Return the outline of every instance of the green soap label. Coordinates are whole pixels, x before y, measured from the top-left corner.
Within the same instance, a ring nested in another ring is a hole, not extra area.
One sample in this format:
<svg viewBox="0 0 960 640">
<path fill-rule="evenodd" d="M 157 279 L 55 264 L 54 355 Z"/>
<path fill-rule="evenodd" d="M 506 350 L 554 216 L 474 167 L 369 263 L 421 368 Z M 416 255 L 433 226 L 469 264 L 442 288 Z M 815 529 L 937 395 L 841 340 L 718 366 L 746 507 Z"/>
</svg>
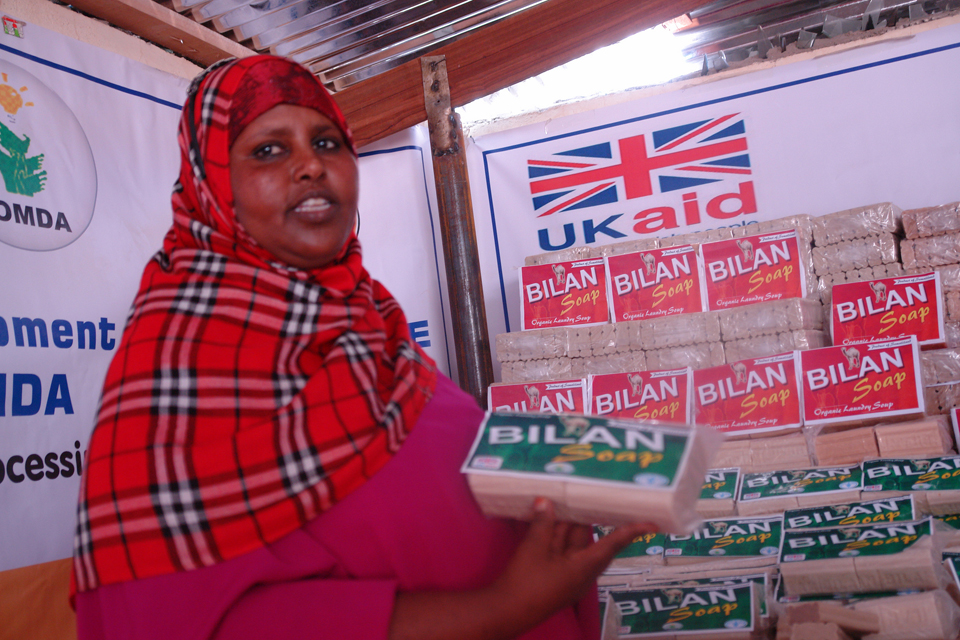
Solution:
<svg viewBox="0 0 960 640">
<path fill-rule="evenodd" d="M 780 562 L 792 562 L 862 556 L 892 555 L 903 552 L 915 543 L 923 536 L 932 534 L 932 518 L 923 521 L 907 523 L 830 529 L 789 531 L 785 532 Z"/>
<path fill-rule="evenodd" d="M 691 557 L 715 557 L 774 556 L 778 555 L 782 532 L 782 516 L 777 516 L 754 518 L 705 520 L 701 528 L 686 536 L 671 534 L 667 536 L 664 552 L 665 557 L 678 556 Z"/>
<path fill-rule="evenodd" d="M 728 469 L 718 469 L 710 470 L 706 473 L 700 496 L 700 499 L 728 499 L 733 498 L 736 494 L 740 473 L 739 468 L 730 468 Z"/>
<path fill-rule="evenodd" d="M 462 472 L 478 473 L 545 476 L 579 480 L 623 483 L 650 488 L 668 488 L 674 485 L 692 437 L 691 430 L 577 415 L 565 415 L 488 413 L 480 428 L 472 450 L 463 467 Z"/>
<path fill-rule="evenodd" d="M 714 632 L 731 631 L 751 631 L 754 627 L 754 588 L 752 583 L 728 586 L 667 587 L 611 592 L 611 600 L 619 607 L 622 617 L 622 623 L 618 633 L 620 638 L 641 638 L 658 634 L 691 635 L 708 631 Z"/>
<path fill-rule="evenodd" d="M 839 467 L 744 474 L 737 501 L 747 501 L 777 497 L 828 493 L 858 489 L 861 487 L 862 471 L 859 466 Z"/>
<path fill-rule="evenodd" d="M 911 522 L 918 519 L 912 496 L 908 495 L 893 498 L 846 504 L 788 510 L 784 514 L 784 529 L 802 529 L 865 525 L 889 522 Z"/>
<path fill-rule="evenodd" d="M 647 533 L 637 537 L 615 557 L 618 558 L 631 558 L 649 556 L 662 556 L 666 535 L 661 533 Z M 594 525 L 594 535 L 598 539 L 612 532 L 615 527 L 601 526 Z"/>
<path fill-rule="evenodd" d="M 887 459 L 864 461 L 863 466 L 863 491 L 903 491 L 960 490 L 960 456 L 941 457 L 922 459 Z"/>
<path fill-rule="evenodd" d="M 713 586 L 726 585 L 730 586 L 750 583 L 754 584 L 755 593 L 760 594 L 766 594 L 769 580 L 769 574 L 765 573 L 733 576 L 706 578 L 692 578 L 686 577 L 682 580 L 669 582 L 670 585 L 681 583 L 685 586 Z M 762 596 L 759 603 L 759 611 L 761 616 L 767 616 L 766 598 Z"/>
<path fill-rule="evenodd" d="M 955 529 L 960 529 L 960 514 L 945 514 L 947 515 L 936 516 L 936 519 L 941 521 L 951 527 Z"/>
</svg>

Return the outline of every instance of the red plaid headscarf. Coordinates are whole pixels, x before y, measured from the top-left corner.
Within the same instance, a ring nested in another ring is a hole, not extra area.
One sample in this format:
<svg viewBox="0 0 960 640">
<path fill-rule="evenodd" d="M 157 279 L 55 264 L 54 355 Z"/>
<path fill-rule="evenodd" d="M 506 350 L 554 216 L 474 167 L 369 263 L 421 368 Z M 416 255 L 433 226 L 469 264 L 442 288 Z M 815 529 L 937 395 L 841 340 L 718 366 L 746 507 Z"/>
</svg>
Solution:
<svg viewBox="0 0 960 640">
<path fill-rule="evenodd" d="M 229 144 L 248 122 L 278 103 L 314 107 L 341 128 L 354 148 L 340 110 L 319 82 L 299 65 L 270 56 L 257 56 L 215 65 L 191 85 L 178 132 L 183 164 L 173 195 L 174 222 L 161 250 L 147 266 L 120 345 L 107 374 L 81 486 L 73 565 L 76 590 L 211 565 L 248 552 L 290 533 L 362 485 L 386 463 L 401 445 L 436 386 L 435 365 L 412 340 L 403 312 L 387 290 L 371 279 L 362 265 L 359 242 L 353 235 L 333 263 L 309 272 L 284 265 L 257 244 L 235 220 L 229 170 Z"/>
</svg>

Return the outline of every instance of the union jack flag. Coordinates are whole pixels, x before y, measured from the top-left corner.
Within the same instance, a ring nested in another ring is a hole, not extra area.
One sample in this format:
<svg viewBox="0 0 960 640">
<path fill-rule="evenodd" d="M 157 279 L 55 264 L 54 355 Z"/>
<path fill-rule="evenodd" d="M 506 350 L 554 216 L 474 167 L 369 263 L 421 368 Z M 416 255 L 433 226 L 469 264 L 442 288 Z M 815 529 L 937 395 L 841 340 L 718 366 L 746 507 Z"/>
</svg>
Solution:
<svg viewBox="0 0 960 640">
<path fill-rule="evenodd" d="M 646 134 L 621 139 L 615 144 L 608 142 L 557 153 L 545 160 L 528 160 L 528 174 L 535 213 L 541 217 L 559 212 L 595 206 L 653 195 L 655 183 L 659 194 L 721 181 L 733 174 L 747 175 L 751 173 L 744 122 L 738 113 L 720 117 L 655 131 L 647 138 Z"/>
</svg>

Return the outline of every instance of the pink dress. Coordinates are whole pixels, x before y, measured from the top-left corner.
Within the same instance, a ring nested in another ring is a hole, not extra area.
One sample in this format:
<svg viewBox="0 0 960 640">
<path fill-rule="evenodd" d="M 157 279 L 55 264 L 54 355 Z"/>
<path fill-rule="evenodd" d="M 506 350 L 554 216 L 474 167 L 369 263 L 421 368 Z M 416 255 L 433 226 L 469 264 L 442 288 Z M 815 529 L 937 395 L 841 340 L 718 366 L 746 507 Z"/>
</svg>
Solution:
<svg viewBox="0 0 960 640">
<path fill-rule="evenodd" d="M 435 394 L 397 455 L 366 484 L 332 508 L 300 529 L 263 548 L 207 568 L 109 585 L 76 595 L 78 639 L 152 639 L 341 638 L 355 640 L 386 639 L 396 591 L 465 590 L 487 586 L 500 574 L 526 530 L 522 523 L 485 518 L 479 510 L 460 471 L 483 414 L 474 401 L 446 377 L 440 376 Z M 524 636 L 524 640 L 582 640 L 599 638 L 598 604 L 595 591 L 575 606 L 561 611 Z"/>
</svg>

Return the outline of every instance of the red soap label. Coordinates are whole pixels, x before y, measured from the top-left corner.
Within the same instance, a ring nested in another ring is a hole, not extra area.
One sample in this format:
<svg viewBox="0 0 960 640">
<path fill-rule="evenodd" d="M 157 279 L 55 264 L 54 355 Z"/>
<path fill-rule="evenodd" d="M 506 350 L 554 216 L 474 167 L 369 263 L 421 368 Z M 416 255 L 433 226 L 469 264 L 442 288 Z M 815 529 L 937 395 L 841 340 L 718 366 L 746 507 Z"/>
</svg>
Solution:
<svg viewBox="0 0 960 640">
<path fill-rule="evenodd" d="M 700 245 L 703 268 L 703 285 L 708 310 L 716 310 L 782 299 L 803 297 L 805 290 L 805 275 L 796 230 L 790 230 L 707 243 Z"/>
<path fill-rule="evenodd" d="M 697 253 L 692 245 L 680 246 L 606 257 L 610 283 L 611 308 L 614 322 L 640 320 L 703 311 Z"/>
<path fill-rule="evenodd" d="M 923 388 L 920 378 L 919 348 L 915 335 L 897 340 L 866 343 L 857 345 L 842 345 L 800 352 L 804 424 L 839 423 L 860 420 L 866 417 L 875 418 L 903 415 L 922 414 L 924 409 Z"/>
<path fill-rule="evenodd" d="M 521 325 L 523 330 L 565 326 L 599 324 L 610 322 L 605 262 L 603 258 L 592 260 L 576 261 L 521 267 L 520 276 L 521 298 Z"/>
<path fill-rule="evenodd" d="M 492 412 L 514 412 L 560 414 L 565 413 L 585 414 L 586 381 L 582 379 L 560 381 L 520 383 L 516 384 L 493 384 L 488 389 L 488 410 Z"/>
<path fill-rule="evenodd" d="M 920 346 L 945 344 L 943 301 L 939 273 L 932 273 L 839 284 L 832 286 L 832 301 L 831 334 L 835 345 L 846 345 L 916 335 Z"/>
<path fill-rule="evenodd" d="M 674 424 L 691 424 L 692 369 L 688 368 L 664 371 L 644 371 L 621 373 L 590 375 L 587 380 L 588 396 L 588 414 L 601 416 L 659 421 Z"/>
<path fill-rule="evenodd" d="M 697 425 L 707 425 L 730 435 L 777 431 L 801 426 L 801 404 L 795 351 L 767 357 L 743 360 L 716 367 L 694 371 L 696 413 L 695 420 Z"/>
</svg>

